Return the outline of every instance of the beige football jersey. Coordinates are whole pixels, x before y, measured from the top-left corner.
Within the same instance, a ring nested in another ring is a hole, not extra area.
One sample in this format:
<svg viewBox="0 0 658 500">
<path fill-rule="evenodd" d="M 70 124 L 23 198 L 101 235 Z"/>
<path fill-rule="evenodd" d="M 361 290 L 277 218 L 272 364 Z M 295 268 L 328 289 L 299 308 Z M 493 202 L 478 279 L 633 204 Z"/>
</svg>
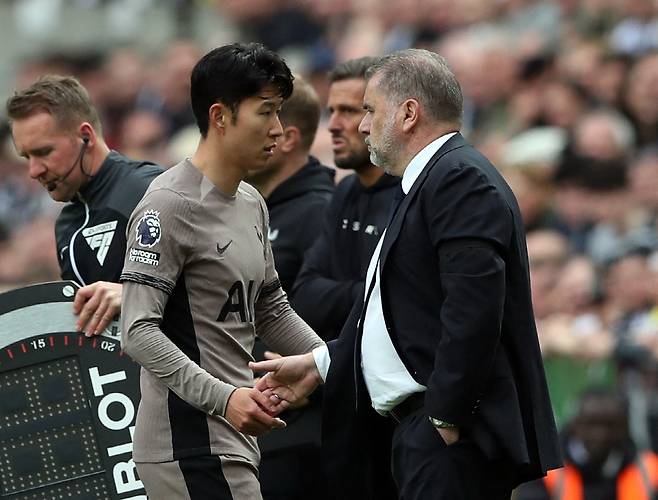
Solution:
<svg viewBox="0 0 658 500">
<path fill-rule="evenodd" d="M 143 366 L 141 381 L 142 400 L 138 412 L 134 440 L 134 459 L 138 462 L 158 462 L 211 454 L 234 454 L 258 464 L 257 440 L 235 430 L 223 417 L 229 396 L 236 387 L 252 386 L 253 376 L 248 366 L 256 333 L 281 354 L 297 354 L 309 351 L 323 343 L 292 310 L 279 283 L 267 235 L 268 221 L 264 200 L 252 186 L 242 182 L 233 198 L 222 193 L 187 159 L 165 172 L 154 181 L 132 215 L 127 232 L 127 251 L 121 280 L 124 284 L 122 312 L 124 350 Z"/>
</svg>

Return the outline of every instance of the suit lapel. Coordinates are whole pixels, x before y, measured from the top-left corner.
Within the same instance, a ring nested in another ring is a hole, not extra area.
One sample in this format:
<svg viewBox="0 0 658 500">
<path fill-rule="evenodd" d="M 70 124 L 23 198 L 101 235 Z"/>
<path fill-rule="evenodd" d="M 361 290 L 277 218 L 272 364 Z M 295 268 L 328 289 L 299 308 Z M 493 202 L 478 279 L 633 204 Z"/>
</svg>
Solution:
<svg viewBox="0 0 658 500">
<path fill-rule="evenodd" d="M 390 250 L 398 237 L 405 217 L 406 211 L 427 177 L 432 168 L 434 168 L 442 156 L 455 149 L 465 146 L 467 143 L 461 134 L 459 133 L 452 137 L 435 153 L 414 183 L 410 191 L 405 197 L 390 224 L 387 228 L 380 254 L 380 273 L 384 266 Z"/>
</svg>

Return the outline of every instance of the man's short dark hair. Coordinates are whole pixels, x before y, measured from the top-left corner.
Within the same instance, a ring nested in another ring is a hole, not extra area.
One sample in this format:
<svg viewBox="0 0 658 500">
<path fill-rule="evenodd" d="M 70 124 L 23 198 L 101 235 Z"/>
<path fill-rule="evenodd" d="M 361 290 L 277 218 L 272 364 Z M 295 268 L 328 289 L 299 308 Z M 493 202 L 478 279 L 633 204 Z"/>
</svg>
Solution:
<svg viewBox="0 0 658 500">
<path fill-rule="evenodd" d="M 599 159 L 566 151 L 553 174 L 553 181 L 558 186 L 565 186 L 578 187 L 589 191 L 603 193 L 625 190 L 628 186 L 628 164 L 624 158 Z"/>
<path fill-rule="evenodd" d="M 365 79 L 368 68 L 377 62 L 380 58 L 369 56 L 353 59 L 352 59 L 337 65 L 328 73 L 328 78 L 330 84 L 338 81 L 350 79 Z"/>
<path fill-rule="evenodd" d="M 310 149 L 316 134 L 319 122 L 321 109 L 318 96 L 311 84 L 302 78 L 297 76 L 294 81 L 294 89 L 292 95 L 285 102 L 282 107 L 279 117 L 283 127 L 290 126 L 296 126 L 300 131 L 300 140 L 302 148 L 307 151 Z"/>
<path fill-rule="evenodd" d="M 11 121 L 24 119 L 41 112 L 49 113 L 56 120 L 57 126 L 73 131 L 78 125 L 86 121 L 90 123 L 98 133 L 102 133 L 99 115 L 86 90 L 76 78 L 70 76 L 46 75 L 41 77 L 27 88 L 17 92 L 7 100 L 6 107 L 8 116 Z"/>
<path fill-rule="evenodd" d="M 628 398 L 616 388 L 599 385 L 587 387 L 579 393 L 578 403 L 579 411 L 583 408 L 584 405 L 592 401 L 599 403 L 601 402 L 610 404 L 618 408 L 620 413 L 627 417 L 629 409 L 628 404 Z"/>
<path fill-rule="evenodd" d="M 239 106 L 244 99 L 256 95 L 264 88 L 270 86 L 276 89 L 281 97 L 286 99 L 291 95 L 293 88 L 293 77 L 287 65 L 279 55 L 258 43 L 241 44 L 235 43 L 213 49 L 199 60 L 191 73 L 191 99 L 192 107 L 201 135 L 206 138 L 209 126 L 208 110 L 213 104 L 220 102 L 226 105 L 233 113 L 233 120 L 236 119 Z"/>
</svg>

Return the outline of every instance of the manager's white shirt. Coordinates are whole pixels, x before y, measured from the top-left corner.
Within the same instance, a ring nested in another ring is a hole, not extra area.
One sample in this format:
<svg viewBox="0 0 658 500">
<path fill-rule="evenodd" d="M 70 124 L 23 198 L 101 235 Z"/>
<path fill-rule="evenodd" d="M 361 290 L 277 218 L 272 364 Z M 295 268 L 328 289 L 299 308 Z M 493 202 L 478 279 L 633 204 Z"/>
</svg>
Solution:
<svg viewBox="0 0 658 500">
<path fill-rule="evenodd" d="M 372 255 L 366 276 L 364 301 L 366 310 L 364 318 L 361 355 L 361 365 L 364 378 L 374 409 L 381 414 L 386 414 L 413 393 L 426 391 L 426 387 L 416 382 L 407 370 L 394 347 L 388 333 L 382 307 L 380 290 L 381 272 L 379 264 L 381 248 L 386 234 L 385 230 Z M 402 190 L 406 196 L 415 182 L 433 156 L 456 132 L 453 132 L 440 137 L 426 146 L 413 158 L 404 171 L 401 183 Z M 331 361 L 327 346 L 322 346 L 313 350 L 314 360 L 322 377 L 325 382 Z M 377 276 L 369 300 L 365 303 L 375 272 Z"/>
</svg>

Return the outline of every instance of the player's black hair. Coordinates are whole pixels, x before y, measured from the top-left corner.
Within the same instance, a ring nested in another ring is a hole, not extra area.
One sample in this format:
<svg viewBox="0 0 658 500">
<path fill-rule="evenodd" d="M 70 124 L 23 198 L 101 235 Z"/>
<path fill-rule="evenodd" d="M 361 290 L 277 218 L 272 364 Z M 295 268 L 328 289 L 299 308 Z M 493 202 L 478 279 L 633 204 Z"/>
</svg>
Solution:
<svg viewBox="0 0 658 500">
<path fill-rule="evenodd" d="M 236 43 L 216 48 L 203 56 L 195 66 L 191 75 L 191 102 L 196 121 L 202 136 L 206 137 L 209 126 L 209 109 L 214 103 L 223 102 L 232 112 L 235 121 L 240 103 L 245 99 L 258 94 L 263 88 L 270 86 L 276 89 L 281 97 L 286 99 L 291 95 L 293 88 L 293 77 L 289 68 L 281 57 L 261 44 L 255 43 L 244 44 Z"/>
</svg>

